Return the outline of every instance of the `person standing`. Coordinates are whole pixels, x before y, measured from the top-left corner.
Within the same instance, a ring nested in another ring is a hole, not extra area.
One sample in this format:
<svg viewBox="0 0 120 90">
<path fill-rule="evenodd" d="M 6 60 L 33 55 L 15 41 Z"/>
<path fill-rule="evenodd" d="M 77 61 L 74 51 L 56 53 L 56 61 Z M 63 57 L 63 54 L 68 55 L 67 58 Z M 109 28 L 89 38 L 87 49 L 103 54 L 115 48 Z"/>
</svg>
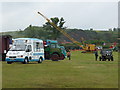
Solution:
<svg viewBox="0 0 120 90">
<path fill-rule="evenodd" d="M 98 52 L 96 48 L 95 55 L 95 60 L 97 61 L 98 56 Z"/>
<path fill-rule="evenodd" d="M 69 50 L 67 53 L 67 59 L 68 57 L 70 61 L 71 59 L 71 52 Z"/>
</svg>

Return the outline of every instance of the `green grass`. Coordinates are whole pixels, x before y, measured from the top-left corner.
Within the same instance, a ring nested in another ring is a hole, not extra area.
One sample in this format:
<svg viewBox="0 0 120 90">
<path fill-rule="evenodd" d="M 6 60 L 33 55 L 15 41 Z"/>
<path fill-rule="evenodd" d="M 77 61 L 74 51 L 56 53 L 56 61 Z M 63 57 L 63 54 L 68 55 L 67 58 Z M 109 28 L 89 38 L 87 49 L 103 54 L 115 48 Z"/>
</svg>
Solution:
<svg viewBox="0 0 120 90">
<path fill-rule="evenodd" d="M 6 64 L 6 62 L 3 62 L 2 65 L 3 68 L 1 69 L 3 70 L 2 75 L 2 79 L 3 79 L 2 83 L 2 87 L 5 88 L 118 88 L 118 54 L 117 52 L 113 52 L 115 61 L 95 61 L 94 58 L 94 54 L 86 53 L 86 54 L 79 51 L 73 51 L 72 54 L 72 60 L 65 59 L 65 60 L 60 61 L 56 61 L 46 60 L 41 64 L 35 63 L 37 62 L 32 62 L 29 64 L 14 63 L 10 65 L 11 64 Z"/>
</svg>

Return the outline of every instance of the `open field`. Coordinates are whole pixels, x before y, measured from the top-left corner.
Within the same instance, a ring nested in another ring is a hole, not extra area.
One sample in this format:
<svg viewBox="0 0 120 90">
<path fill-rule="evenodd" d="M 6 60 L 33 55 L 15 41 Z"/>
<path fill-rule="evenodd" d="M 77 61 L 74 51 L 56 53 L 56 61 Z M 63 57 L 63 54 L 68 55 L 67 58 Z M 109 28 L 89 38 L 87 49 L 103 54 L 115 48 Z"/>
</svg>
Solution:
<svg viewBox="0 0 120 90">
<path fill-rule="evenodd" d="M 29 64 L 14 63 L 12 64 L 6 64 L 6 62 L 2 62 L 2 87 L 5 88 L 118 88 L 118 53 L 116 52 L 113 53 L 114 57 L 114 61 L 95 61 L 94 56 L 94 54 L 86 53 L 88 54 L 82 53 L 79 51 L 72 51 L 72 60 L 65 59 L 65 60 L 60 61 L 56 61 L 46 60 L 41 64 L 39 64 L 35 62 L 33 62 Z"/>
</svg>

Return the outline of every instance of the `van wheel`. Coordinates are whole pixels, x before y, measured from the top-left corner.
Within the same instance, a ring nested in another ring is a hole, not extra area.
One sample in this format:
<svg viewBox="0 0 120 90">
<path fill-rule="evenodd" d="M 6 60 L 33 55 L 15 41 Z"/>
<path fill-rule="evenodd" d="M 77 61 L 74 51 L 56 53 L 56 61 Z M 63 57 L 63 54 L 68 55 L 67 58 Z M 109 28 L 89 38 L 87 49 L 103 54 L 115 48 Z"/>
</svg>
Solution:
<svg viewBox="0 0 120 90">
<path fill-rule="evenodd" d="M 25 57 L 23 64 L 27 64 L 28 63 L 28 59 L 26 58 Z"/>
<path fill-rule="evenodd" d="M 42 63 L 43 59 L 42 61 L 42 57 L 41 59 L 40 57 L 38 63 Z"/>
<path fill-rule="evenodd" d="M 12 64 L 12 62 L 7 62 L 7 64 Z"/>
</svg>

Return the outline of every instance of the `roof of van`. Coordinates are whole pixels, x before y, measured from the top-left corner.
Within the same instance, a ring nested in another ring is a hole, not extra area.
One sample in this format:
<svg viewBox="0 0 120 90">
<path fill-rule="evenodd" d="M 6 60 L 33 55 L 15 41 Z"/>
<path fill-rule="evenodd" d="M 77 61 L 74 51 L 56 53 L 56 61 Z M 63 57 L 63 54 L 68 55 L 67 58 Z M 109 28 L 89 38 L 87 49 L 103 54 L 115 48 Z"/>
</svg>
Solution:
<svg viewBox="0 0 120 90">
<path fill-rule="evenodd" d="M 16 40 L 20 39 L 29 40 L 38 40 L 43 41 L 43 40 L 35 38 L 15 38 L 15 40 L 18 39 Z"/>
</svg>

